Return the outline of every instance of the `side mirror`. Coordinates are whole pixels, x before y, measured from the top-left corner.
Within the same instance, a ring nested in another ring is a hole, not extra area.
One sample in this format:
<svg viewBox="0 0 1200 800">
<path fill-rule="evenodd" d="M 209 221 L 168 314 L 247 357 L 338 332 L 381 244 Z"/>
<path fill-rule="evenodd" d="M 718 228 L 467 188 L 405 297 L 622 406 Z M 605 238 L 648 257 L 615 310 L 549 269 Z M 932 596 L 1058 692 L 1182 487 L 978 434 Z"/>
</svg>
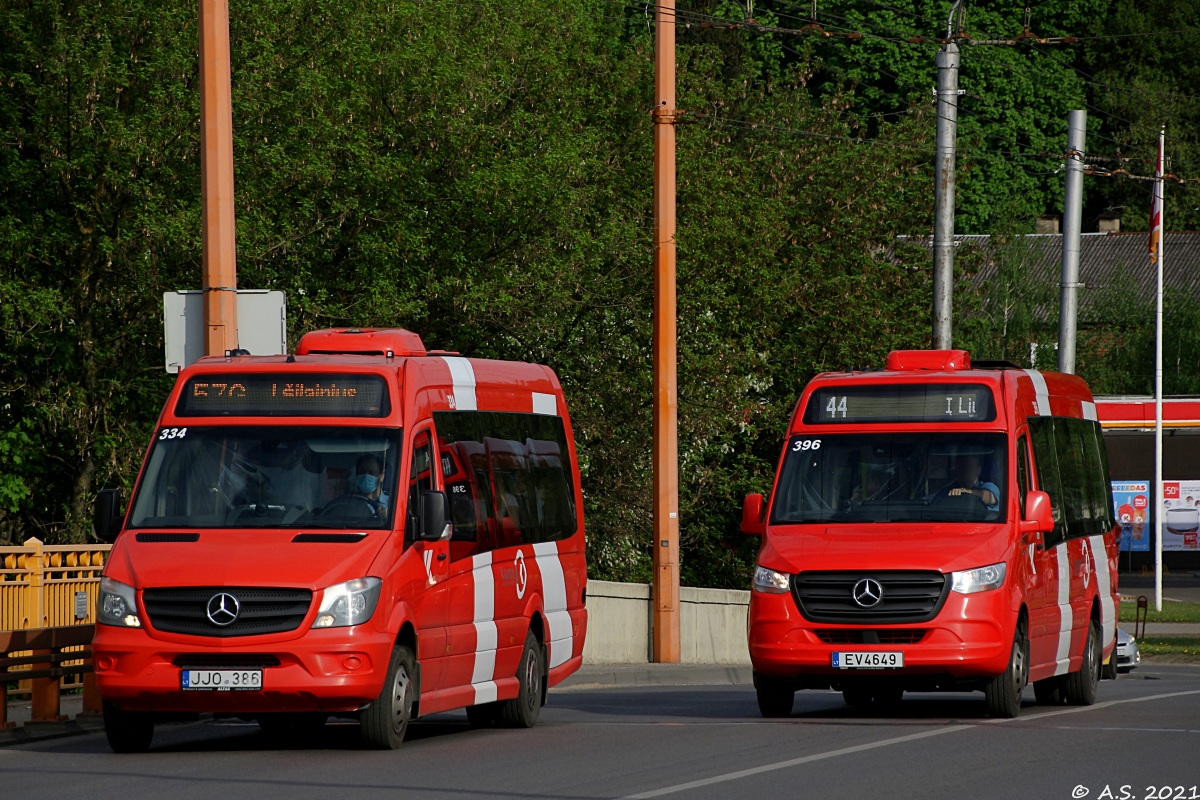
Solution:
<svg viewBox="0 0 1200 800">
<path fill-rule="evenodd" d="M 447 514 L 448 502 L 447 496 L 444 492 L 436 491 L 421 492 L 420 501 L 420 527 L 418 538 L 424 541 L 435 541 L 448 540 L 452 533 L 452 526 Z"/>
<path fill-rule="evenodd" d="M 97 495 L 94 506 L 93 522 L 94 532 L 97 538 L 107 543 L 113 543 L 119 534 L 124 515 L 120 489 L 103 489 Z"/>
<path fill-rule="evenodd" d="M 1050 497 L 1045 491 L 1031 491 L 1026 494 L 1024 518 L 1020 523 L 1020 531 L 1024 533 L 1038 534 L 1036 538 L 1030 537 L 1031 541 L 1040 542 L 1043 538 L 1041 534 L 1052 531 L 1054 527 Z"/>
<path fill-rule="evenodd" d="M 765 507 L 764 496 L 759 493 L 753 493 L 746 496 L 743 504 L 740 528 L 743 533 L 750 535 L 763 535 L 765 531 Z"/>
</svg>

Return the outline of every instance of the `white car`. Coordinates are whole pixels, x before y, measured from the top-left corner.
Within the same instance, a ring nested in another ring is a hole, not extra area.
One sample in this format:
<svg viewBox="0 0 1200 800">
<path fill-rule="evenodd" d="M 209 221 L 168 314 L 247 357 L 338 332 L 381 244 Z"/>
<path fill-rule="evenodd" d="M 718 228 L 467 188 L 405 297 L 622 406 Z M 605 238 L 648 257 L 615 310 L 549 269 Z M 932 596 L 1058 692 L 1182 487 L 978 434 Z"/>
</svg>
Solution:
<svg viewBox="0 0 1200 800">
<path fill-rule="evenodd" d="M 1118 627 L 1117 632 L 1116 654 L 1115 652 L 1117 671 L 1123 673 L 1129 672 L 1139 666 L 1141 658 L 1135 637 Z"/>
</svg>

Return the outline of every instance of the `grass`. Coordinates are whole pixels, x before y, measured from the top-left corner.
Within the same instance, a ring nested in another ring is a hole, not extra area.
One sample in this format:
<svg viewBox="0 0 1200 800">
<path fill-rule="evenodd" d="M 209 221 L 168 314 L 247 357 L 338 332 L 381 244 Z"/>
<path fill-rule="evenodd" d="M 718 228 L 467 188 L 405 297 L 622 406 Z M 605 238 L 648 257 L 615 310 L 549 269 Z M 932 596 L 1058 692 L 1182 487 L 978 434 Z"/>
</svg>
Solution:
<svg viewBox="0 0 1200 800">
<path fill-rule="evenodd" d="M 1200 637 L 1175 636 L 1138 638 L 1137 644 L 1142 657 L 1163 655 L 1180 656 L 1189 656 L 1200 660 Z"/>
<path fill-rule="evenodd" d="M 1200 623 L 1200 603 L 1190 602 L 1164 601 L 1162 611 L 1156 611 L 1154 607 L 1154 599 L 1148 595 L 1149 605 L 1147 609 L 1146 620 L 1151 623 Z M 1137 610 L 1136 598 L 1123 595 L 1120 605 L 1119 616 L 1119 622 L 1134 623 Z"/>
</svg>

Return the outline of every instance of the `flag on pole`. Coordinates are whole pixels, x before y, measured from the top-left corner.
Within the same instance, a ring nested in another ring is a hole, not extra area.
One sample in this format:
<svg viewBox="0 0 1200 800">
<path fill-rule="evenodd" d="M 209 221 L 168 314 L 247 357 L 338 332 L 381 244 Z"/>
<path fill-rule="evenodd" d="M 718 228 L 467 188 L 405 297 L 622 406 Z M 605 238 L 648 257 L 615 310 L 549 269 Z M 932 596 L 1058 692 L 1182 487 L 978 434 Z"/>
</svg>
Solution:
<svg viewBox="0 0 1200 800">
<path fill-rule="evenodd" d="M 1158 260 L 1158 253 L 1162 237 L 1163 186 L 1164 164 L 1163 142 L 1160 136 L 1155 177 L 1156 178 L 1152 185 L 1152 201 L 1150 219 L 1149 255 L 1151 264 L 1156 264 Z"/>
</svg>

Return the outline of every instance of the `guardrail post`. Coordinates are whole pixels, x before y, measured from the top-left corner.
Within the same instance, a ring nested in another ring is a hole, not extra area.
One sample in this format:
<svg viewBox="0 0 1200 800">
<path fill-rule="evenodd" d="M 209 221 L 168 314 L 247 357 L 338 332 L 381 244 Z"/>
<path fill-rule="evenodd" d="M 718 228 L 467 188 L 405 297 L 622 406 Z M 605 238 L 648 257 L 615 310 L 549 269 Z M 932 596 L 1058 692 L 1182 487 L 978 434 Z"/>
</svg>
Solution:
<svg viewBox="0 0 1200 800">
<path fill-rule="evenodd" d="M 99 715 L 103 713 L 102 703 L 102 699 L 99 691 L 94 672 L 90 671 L 82 674 L 82 687 L 83 691 L 82 700 L 82 709 L 81 713 L 87 715 Z"/>
<path fill-rule="evenodd" d="M 29 587 L 26 604 L 26 610 L 29 614 L 25 622 L 25 628 L 42 628 L 47 627 L 44 602 L 45 566 L 43 562 L 43 542 L 36 538 L 31 538 L 24 542 L 24 546 L 32 548 L 33 553 L 27 556 L 27 568 L 31 567 Z"/>
<path fill-rule="evenodd" d="M 31 721 L 62 721 L 67 718 L 60 713 L 60 677 L 50 678 L 31 678 Z M 57 649 L 34 650 L 33 655 L 57 655 Z"/>
</svg>

